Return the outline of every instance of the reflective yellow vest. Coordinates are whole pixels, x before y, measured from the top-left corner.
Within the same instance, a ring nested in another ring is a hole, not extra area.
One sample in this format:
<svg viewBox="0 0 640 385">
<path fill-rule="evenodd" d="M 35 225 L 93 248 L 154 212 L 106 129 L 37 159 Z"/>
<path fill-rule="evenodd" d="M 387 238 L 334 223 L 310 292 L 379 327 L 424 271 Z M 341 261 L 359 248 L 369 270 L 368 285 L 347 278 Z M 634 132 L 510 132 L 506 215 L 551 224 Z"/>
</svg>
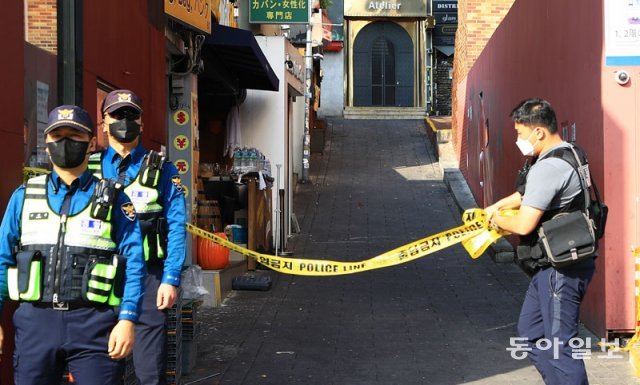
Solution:
<svg viewBox="0 0 640 385">
<path fill-rule="evenodd" d="M 63 218 L 50 208 L 47 197 L 48 174 L 29 179 L 25 188 L 25 197 L 22 209 L 20 247 L 22 252 L 40 252 L 41 257 L 28 260 L 29 266 L 19 266 L 22 261 L 18 258 L 18 266 L 9 268 L 8 275 L 9 294 L 11 298 L 17 300 L 59 303 L 97 302 L 115 305 L 119 303 L 113 292 L 118 262 L 116 255 L 117 247 L 112 237 L 111 223 L 93 218 L 90 214 L 90 201 L 80 213 Z M 20 274 L 20 269 L 29 272 Z M 27 283 L 21 280 L 28 279 Z"/>
<path fill-rule="evenodd" d="M 163 259 L 166 255 L 166 233 L 164 219 L 164 210 L 159 201 L 159 192 L 157 188 L 160 176 L 159 172 L 151 183 L 151 187 L 144 185 L 140 182 L 148 177 L 145 167 L 141 167 L 140 171 L 133 181 L 124 188 L 124 192 L 128 195 L 135 208 L 140 224 L 141 231 L 143 238 L 143 244 L 146 261 L 157 259 Z M 102 178 L 102 153 L 91 154 L 89 161 L 89 168 L 97 178 Z"/>
</svg>

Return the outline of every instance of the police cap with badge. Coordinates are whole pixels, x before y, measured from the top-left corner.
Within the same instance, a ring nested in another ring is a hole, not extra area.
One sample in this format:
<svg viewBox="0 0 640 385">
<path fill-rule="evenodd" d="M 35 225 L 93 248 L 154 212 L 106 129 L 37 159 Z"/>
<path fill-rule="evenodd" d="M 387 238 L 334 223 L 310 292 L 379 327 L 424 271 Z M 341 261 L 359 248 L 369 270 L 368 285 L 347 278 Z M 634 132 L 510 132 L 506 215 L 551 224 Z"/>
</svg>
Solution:
<svg viewBox="0 0 640 385">
<path fill-rule="evenodd" d="M 49 114 L 47 126 L 44 131 L 44 135 L 46 135 L 57 128 L 64 127 L 74 128 L 80 131 L 85 132 L 92 136 L 94 135 L 94 126 L 90 116 L 84 109 L 73 105 L 63 105 L 53 109 Z"/>
<path fill-rule="evenodd" d="M 46 142 L 46 144 L 52 163 L 57 166 L 64 169 L 72 169 L 78 167 L 85 161 L 90 142 L 88 141 L 78 141 L 68 137 L 63 137 L 53 141 Z M 91 137 L 94 135 L 93 124 L 91 118 L 87 112 L 79 107 L 71 105 L 65 105 L 54 108 L 50 113 L 47 126 L 44 131 L 45 136 L 60 128 L 68 127 L 87 134 Z"/>
<path fill-rule="evenodd" d="M 105 98 L 102 104 L 102 109 L 103 114 L 108 114 L 114 121 L 110 122 L 108 126 L 110 135 L 119 142 L 124 143 L 130 143 L 137 139 L 141 133 L 141 126 L 137 121 L 141 116 L 143 112 L 141 99 L 136 94 L 129 90 L 120 89 L 110 92 Z"/>
<path fill-rule="evenodd" d="M 130 107 L 135 110 L 140 114 L 143 112 L 142 104 L 142 100 L 134 93 L 129 90 L 121 89 L 119 90 L 115 90 L 109 93 L 105 98 L 102 105 L 102 112 L 111 114 L 117 110 L 124 107 Z"/>
</svg>

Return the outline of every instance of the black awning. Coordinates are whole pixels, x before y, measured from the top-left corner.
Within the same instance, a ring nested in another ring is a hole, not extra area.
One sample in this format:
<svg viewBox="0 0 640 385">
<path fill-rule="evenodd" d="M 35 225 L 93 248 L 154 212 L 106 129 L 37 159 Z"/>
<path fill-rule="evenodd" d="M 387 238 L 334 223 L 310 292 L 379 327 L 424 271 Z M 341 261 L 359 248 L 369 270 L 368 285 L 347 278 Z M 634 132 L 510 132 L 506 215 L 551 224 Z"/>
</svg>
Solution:
<svg viewBox="0 0 640 385">
<path fill-rule="evenodd" d="M 212 24 L 211 33 L 204 41 L 203 50 L 203 55 L 205 70 L 203 75 L 219 79 L 221 74 L 211 74 L 210 67 L 216 73 L 222 66 L 227 74 L 236 79 L 227 79 L 241 88 L 278 91 L 279 87 L 279 80 L 270 65 L 253 35 L 250 31 L 224 26 L 217 24 Z"/>
</svg>

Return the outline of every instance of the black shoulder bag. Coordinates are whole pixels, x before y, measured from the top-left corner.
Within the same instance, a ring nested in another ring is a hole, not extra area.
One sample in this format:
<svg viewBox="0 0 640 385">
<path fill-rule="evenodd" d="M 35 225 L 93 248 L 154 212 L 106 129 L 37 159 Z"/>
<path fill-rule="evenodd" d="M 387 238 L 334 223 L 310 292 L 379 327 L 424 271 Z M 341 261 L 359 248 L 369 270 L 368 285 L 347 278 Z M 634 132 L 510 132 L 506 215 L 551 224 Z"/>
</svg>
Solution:
<svg viewBox="0 0 640 385">
<path fill-rule="evenodd" d="M 576 263 L 593 256 L 598 247 L 598 240 L 603 236 L 608 210 L 606 206 L 601 200 L 593 179 L 590 175 L 587 162 L 581 160 L 573 146 L 570 147 L 577 165 L 563 157 L 562 159 L 571 164 L 578 174 L 584 194 L 584 209 L 575 211 L 559 213 L 551 219 L 542 223 L 538 230 L 539 244 L 551 265 L 557 268 L 565 267 Z M 595 201 L 591 198 L 590 189 L 593 185 L 596 197 Z"/>
</svg>

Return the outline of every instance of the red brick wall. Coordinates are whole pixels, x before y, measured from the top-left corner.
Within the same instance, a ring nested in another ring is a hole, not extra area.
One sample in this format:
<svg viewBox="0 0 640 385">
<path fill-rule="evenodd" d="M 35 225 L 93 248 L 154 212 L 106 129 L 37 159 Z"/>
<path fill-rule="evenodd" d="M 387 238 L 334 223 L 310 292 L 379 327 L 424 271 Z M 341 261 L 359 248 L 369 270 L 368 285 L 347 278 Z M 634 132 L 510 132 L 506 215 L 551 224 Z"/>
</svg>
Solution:
<svg viewBox="0 0 640 385">
<path fill-rule="evenodd" d="M 456 42 L 454 60 L 454 76 L 452 90 L 452 127 L 455 141 L 458 123 L 456 116 L 457 94 L 458 84 L 466 77 L 469 71 L 483 50 L 496 29 L 510 9 L 515 0 L 458 0 L 458 28 L 456 34 Z M 463 150 L 458 154 L 465 153 L 466 143 L 456 143 L 457 147 Z M 461 162 L 461 170 L 466 174 L 465 162 Z"/>
<path fill-rule="evenodd" d="M 466 58 L 465 67 L 468 71 L 484 49 L 486 44 L 513 4 L 514 0 L 493 0 L 489 1 L 483 0 L 461 0 L 459 6 L 459 10 L 462 5 L 465 8 L 464 13 L 465 18 L 459 21 L 466 26 L 465 30 L 466 34 Z"/>
<path fill-rule="evenodd" d="M 57 53 L 57 0 L 28 0 L 27 5 L 27 21 L 26 40 L 30 43 L 52 53 Z"/>
</svg>

